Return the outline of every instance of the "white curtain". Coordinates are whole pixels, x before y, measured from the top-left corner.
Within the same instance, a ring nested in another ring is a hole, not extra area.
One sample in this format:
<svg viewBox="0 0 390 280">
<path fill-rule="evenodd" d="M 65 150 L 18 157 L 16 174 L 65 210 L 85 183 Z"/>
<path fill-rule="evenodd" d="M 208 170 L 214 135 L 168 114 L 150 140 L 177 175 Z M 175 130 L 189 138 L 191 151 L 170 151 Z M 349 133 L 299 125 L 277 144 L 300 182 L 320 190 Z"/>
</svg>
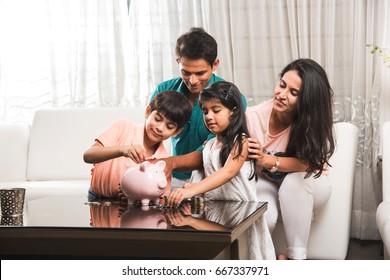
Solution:
<svg viewBox="0 0 390 280">
<path fill-rule="evenodd" d="M 132 55 L 131 64 L 134 70 L 131 76 L 131 80 L 132 90 L 139 93 L 138 98 L 135 102 L 146 106 L 150 96 L 159 82 L 179 75 L 177 64 L 175 58 L 175 46 L 176 40 L 180 35 L 188 30 L 193 26 L 205 26 L 208 19 L 208 1 L 191 0 L 153 0 L 149 1 L 133 0 L 131 2 L 129 14 L 131 30 L 132 50 Z"/>
<path fill-rule="evenodd" d="M 326 70 L 335 93 L 335 121 L 350 121 L 359 127 L 359 147 L 353 200 L 351 237 L 362 239 L 380 239 L 375 222 L 375 212 L 381 197 L 380 169 L 378 169 L 378 153 L 380 149 L 380 128 L 383 121 L 390 118 L 390 113 L 384 114 L 390 106 L 390 99 L 385 93 L 390 91 L 389 84 L 382 77 L 387 70 L 365 45 L 371 43 L 390 47 L 389 0 L 315 0 L 251 0 L 239 1 L 229 0 L 197 1 L 140 1 L 132 0 L 130 10 L 133 32 L 139 33 L 134 44 L 143 50 L 134 53 L 143 56 L 133 78 L 139 80 L 140 95 L 144 105 L 157 83 L 178 75 L 174 52 L 175 42 L 178 36 L 192 26 L 202 26 L 215 37 L 219 45 L 220 66 L 217 71 L 218 75 L 237 84 L 252 105 L 271 97 L 279 72 L 291 60 L 302 57 L 312 58 L 321 64 Z"/>
<path fill-rule="evenodd" d="M 125 76 L 130 73 L 129 60 L 130 30 L 126 0 L 87 0 L 77 1 L 55 0 L 0 0 L 0 95 L 1 99 L 0 112 L 0 122 L 30 121 L 35 109 L 46 107 L 122 106 L 128 104 L 132 98 Z"/>
</svg>

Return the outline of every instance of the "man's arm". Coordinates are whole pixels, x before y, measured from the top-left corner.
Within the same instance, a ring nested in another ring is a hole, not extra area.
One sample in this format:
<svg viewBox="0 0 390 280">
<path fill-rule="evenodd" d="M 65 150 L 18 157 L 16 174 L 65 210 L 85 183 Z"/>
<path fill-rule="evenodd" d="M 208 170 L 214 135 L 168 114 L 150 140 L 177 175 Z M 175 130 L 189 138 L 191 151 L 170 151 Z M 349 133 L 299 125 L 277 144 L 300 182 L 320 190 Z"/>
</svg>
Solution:
<svg viewBox="0 0 390 280">
<path fill-rule="evenodd" d="M 164 172 L 167 178 L 171 178 L 173 171 L 180 172 L 188 172 L 199 169 L 203 169 L 202 151 L 196 149 L 196 151 L 183 155 L 167 157 L 168 158 L 150 159 L 148 161 L 153 163 L 161 160 L 166 162 L 166 166 Z"/>
<path fill-rule="evenodd" d="M 198 169 L 202 169 L 203 167 L 202 152 L 198 150 L 195 151 L 184 155 L 182 155 L 169 157 L 167 158 L 161 159 L 159 160 L 164 160 L 166 163 L 166 168 L 165 172 L 170 174 L 172 171 L 181 172 L 187 172 L 192 171 Z"/>
</svg>

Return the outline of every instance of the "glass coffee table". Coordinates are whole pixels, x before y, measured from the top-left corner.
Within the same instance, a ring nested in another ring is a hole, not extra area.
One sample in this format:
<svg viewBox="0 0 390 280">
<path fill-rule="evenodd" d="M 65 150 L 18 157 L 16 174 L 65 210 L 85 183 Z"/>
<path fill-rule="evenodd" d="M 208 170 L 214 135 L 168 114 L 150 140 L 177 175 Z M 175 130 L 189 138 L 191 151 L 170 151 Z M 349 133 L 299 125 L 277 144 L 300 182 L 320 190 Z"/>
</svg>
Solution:
<svg viewBox="0 0 390 280">
<path fill-rule="evenodd" d="M 24 216 L 14 219 L 3 219 L 0 228 L 0 254 L 3 259 L 156 259 L 212 259 L 224 255 L 231 259 L 239 259 L 239 239 L 248 228 L 263 215 L 267 208 L 267 204 L 262 202 L 204 201 L 198 198 L 185 203 L 178 209 L 155 206 L 142 206 L 124 204 L 115 200 L 105 200 L 97 202 L 88 202 L 87 197 L 73 196 L 52 196 L 25 202 Z"/>
</svg>

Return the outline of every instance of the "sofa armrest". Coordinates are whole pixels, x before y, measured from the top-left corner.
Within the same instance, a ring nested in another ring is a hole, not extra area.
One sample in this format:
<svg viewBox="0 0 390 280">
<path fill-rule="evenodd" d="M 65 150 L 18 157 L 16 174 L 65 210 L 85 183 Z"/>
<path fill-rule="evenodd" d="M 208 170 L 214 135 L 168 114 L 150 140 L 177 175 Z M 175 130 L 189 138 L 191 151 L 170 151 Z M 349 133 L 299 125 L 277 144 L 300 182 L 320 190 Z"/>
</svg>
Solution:
<svg viewBox="0 0 390 280">
<path fill-rule="evenodd" d="M 390 146 L 390 121 L 384 123 L 383 127 L 382 148 L 383 152 L 382 159 L 382 183 L 383 201 L 387 201 L 390 200 Z"/>
<path fill-rule="evenodd" d="M 0 124 L 0 182 L 11 181 L 26 181 L 27 159 L 29 142 L 30 128 L 28 124 Z"/>
</svg>

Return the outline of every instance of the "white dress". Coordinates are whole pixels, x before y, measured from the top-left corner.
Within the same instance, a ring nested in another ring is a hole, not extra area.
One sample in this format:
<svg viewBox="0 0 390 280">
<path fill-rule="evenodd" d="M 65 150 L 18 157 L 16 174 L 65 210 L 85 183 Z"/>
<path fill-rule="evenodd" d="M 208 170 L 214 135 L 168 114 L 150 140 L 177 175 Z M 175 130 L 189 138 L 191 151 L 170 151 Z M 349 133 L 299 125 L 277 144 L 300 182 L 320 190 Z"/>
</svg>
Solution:
<svg viewBox="0 0 390 280">
<path fill-rule="evenodd" d="M 250 175 L 253 167 L 249 161 L 246 161 L 240 170 L 240 172 L 227 183 L 204 194 L 205 200 L 222 200 L 245 201 L 261 201 L 256 192 L 255 179 L 249 180 Z M 263 216 L 253 224 L 246 232 L 249 250 L 248 255 L 248 259 L 275 259 L 275 252 L 272 240 L 266 221 Z M 197 171 L 192 172 L 191 182 L 198 182 L 202 179 L 214 173 L 222 167 L 219 160 L 219 155 L 221 146 L 217 139 L 213 138 L 206 143 L 203 150 L 203 157 L 204 173 Z M 211 215 L 207 219 L 221 224 L 232 223 L 236 220 L 239 221 L 247 213 L 241 213 L 240 209 L 237 209 L 237 215 L 231 215 L 228 217 L 223 213 L 209 212 Z M 208 211 L 204 212 L 207 216 Z"/>
</svg>

